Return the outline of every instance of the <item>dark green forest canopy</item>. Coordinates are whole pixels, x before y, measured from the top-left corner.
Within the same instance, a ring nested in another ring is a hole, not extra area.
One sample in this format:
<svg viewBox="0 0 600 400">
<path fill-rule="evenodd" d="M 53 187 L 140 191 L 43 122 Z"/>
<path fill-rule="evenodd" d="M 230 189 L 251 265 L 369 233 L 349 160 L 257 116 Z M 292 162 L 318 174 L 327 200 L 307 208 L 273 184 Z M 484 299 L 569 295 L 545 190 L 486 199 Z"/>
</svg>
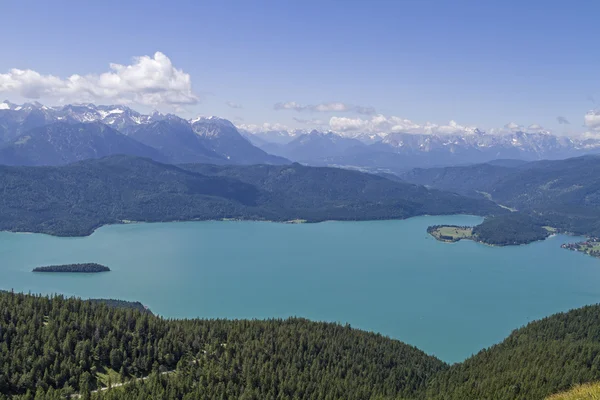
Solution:
<svg viewBox="0 0 600 400">
<path fill-rule="evenodd" d="M 523 213 L 512 213 L 504 215 L 487 218 L 479 225 L 474 227 L 473 233 L 477 238 L 477 240 L 487 244 L 503 246 L 506 245 L 517 245 L 529 243 L 547 238 L 552 232 L 545 228 L 545 219 L 541 219 L 534 216 Z"/>
<path fill-rule="evenodd" d="M 303 319 L 254 321 L 200 320 L 167 320 L 136 310 L 110 307 L 106 304 L 59 297 L 50 298 L 0 292 L 0 393 L 6 395 L 33 393 L 40 388 L 44 391 L 65 388 L 64 393 L 92 390 L 98 386 L 97 372 L 110 367 L 126 379 L 146 376 L 155 371 L 180 370 L 164 382 L 176 394 L 205 393 L 187 398 L 325 399 L 364 399 L 376 395 L 392 398 L 404 397 L 423 389 L 427 379 L 448 365 L 413 347 L 392 339 L 337 324 L 311 322 Z M 147 386 L 144 391 L 160 389 Z"/>
<path fill-rule="evenodd" d="M 600 237 L 600 156 L 593 155 L 563 160 L 541 161 L 512 166 L 502 166 L 489 163 L 458 167 L 423 169 L 417 169 L 401 176 L 410 182 L 444 190 L 448 190 L 476 198 L 490 198 L 497 203 L 514 208 L 527 215 L 539 225 L 553 226 L 561 231 L 591 236 Z M 502 227 L 508 228 L 503 235 L 508 236 L 515 221 L 510 219 L 502 223 Z"/>
<path fill-rule="evenodd" d="M 0 191 L 3 195 L 0 204 L 0 230 L 39 232 L 63 236 L 78 236 L 90 234 L 94 229 L 104 224 L 119 223 L 126 220 L 151 222 L 189 220 L 234 219 L 283 221 L 299 219 L 315 222 L 326 220 L 354 220 L 399 219 L 419 215 L 468 213 L 482 215 L 505 212 L 490 201 L 470 198 L 406 183 L 396 182 L 378 176 L 332 168 L 303 167 L 298 164 L 283 166 L 244 166 L 233 168 L 198 165 L 182 168 L 145 159 L 125 156 L 112 156 L 103 159 L 86 161 L 59 167 L 14 167 L 0 166 Z"/>
<path fill-rule="evenodd" d="M 491 347 L 437 375 L 428 384 L 427 399 L 438 400 L 487 399 L 510 400 L 528 400 L 543 399 L 550 394 L 569 389 L 575 384 L 600 380 L 600 306 L 594 305 L 551 316 L 529 324 L 525 327 L 515 331 L 501 343 Z"/>
<path fill-rule="evenodd" d="M 407 399 L 452 400 L 456 399 L 539 400 L 577 384 L 600 380 L 600 306 L 590 306 L 554 315 L 516 330 L 501 343 L 482 351 L 463 362 L 450 366 L 402 342 L 337 324 L 312 322 L 296 318 L 285 320 L 166 320 L 135 308 L 122 308 L 120 304 L 55 297 L 51 298 L 11 293 L 0 291 L 0 398 L 29 399 L 61 399 L 72 393 L 80 393 L 83 398 L 106 399 L 289 399 Z M 109 369 L 126 385 L 99 393 L 90 393 L 100 385 L 99 375 Z"/>
<path fill-rule="evenodd" d="M 34 268 L 32 272 L 45 272 L 52 273 L 50 272 L 85 273 L 93 273 L 106 272 L 110 271 L 110 268 L 96 263 L 79 263 L 77 264 L 66 264 L 58 265 L 42 266 Z"/>
</svg>

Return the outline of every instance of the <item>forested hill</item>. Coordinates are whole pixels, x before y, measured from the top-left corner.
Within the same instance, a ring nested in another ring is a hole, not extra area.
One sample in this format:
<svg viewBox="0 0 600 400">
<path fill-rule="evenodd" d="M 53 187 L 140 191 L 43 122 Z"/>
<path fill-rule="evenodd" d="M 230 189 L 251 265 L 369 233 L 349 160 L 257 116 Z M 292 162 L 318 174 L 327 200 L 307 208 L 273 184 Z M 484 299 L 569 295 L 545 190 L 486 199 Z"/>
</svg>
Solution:
<svg viewBox="0 0 600 400">
<path fill-rule="evenodd" d="M 600 156 L 586 156 L 570 159 L 532 162 L 511 167 L 491 164 L 480 164 L 467 166 L 425 169 L 416 169 L 401 176 L 405 181 L 469 195 L 486 193 L 498 202 L 522 209 L 553 210 L 568 206 L 575 207 L 600 207 Z"/>
<path fill-rule="evenodd" d="M 532 323 L 515 331 L 501 343 L 481 352 L 462 363 L 454 365 L 449 369 L 435 376 L 429 383 L 427 393 L 427 400 L 456 400 L 471 399 L 526 400 L 543 399 L 550 394 L 570 389 L 576 384 L 596 381 L 600 380 L 600 305 L 594 305 L 554 315 Z"/>
<path fill-rule="evenodd" d="M 0 291 L 0 399 L 37 400 L 60 400 L 72 394 L 80 394 L 82 399 L 244 399 L 453 400 L 476 399 L 513 400 L 540 400 L 578 384 L 600 381 L 600 306 L 590 306 L 551 316 L 514 331 L 506 340 L 460 363 L 450 366 L 402 342 L 337 324 L 311 322 L 305 319 L 269 320 L 166 320 L 135 308 L 113 307 L 103 302 L 69 299 L 58 296 L 51 298 L 4 292 Z M 112 390 L 93 393 L 95 389 L 114 385 Z"/>
<path fill-rule="evenodd" d="M 411 182 L 441 189 L 450 190 L 466 195 L 482 198 L 490 198 L 499 203 L 533 215 L 538 220 L 540 225 L 551 225 L 566 231 L 595 236 L 600 236 L 600 160 L 600 156 L 586 156 L 564 160 L 532 162 L 512 167 L 484 164 L 423 170 L 413 170 L 402 177 Z"/>
<path fill-rule="evenodd" d="M 100 387 L 103 377 L 110 375 L 113 384 L 130 381 L 156 373 L 177 370 L 178 374 L 155 375 L 152 379 L 129 384 L 93 398 L 146 399 L 344 399 L 348 400 L 404 398 L 424 389 L 427 379 L 448 366 L 442 362 L 409 345 L 374 334 L 336 324 L 311 322 L 301 319 L 255 321 L 195 320 L 166 320 L 136 310 L 110 307 L 104 304 L 57 297 L 51 299 L 18 294 L 0 293 L 0 398 L 7 395 L 23 395 L 21 399 L 60 399 L 74 392 L 81 393 L 83 399 L 89 399 L 90 391 Z"/>
<path fill-rule="evenodd" d="M 112 156 L 101 159 L 84 161 L 60 167 L 16 167 L 0 166 L 0 190 L 3 194 L 0 204 L 0 230 L 40 232 L 57 235 L 74 236 L 90 234 L 94 229 L 104 224 L 137 221 L 206 220 L 228 218 L 283 221 L 301 219 L 308 221 L 390 219 L 405 218 L 417 215 L 467 213 L 483 215 L 504 211 L 488 200 L 468 198 L 456 194 L 427 189 L 421 186 L 393 181 L 378 176 L 332 168 L 303 167 L 297 164 L 285 166 L 245 166 L 234 168 L 194 165 L 183 168 L 159 163 L 148 159 L 125 156 Z"/>
</svg>

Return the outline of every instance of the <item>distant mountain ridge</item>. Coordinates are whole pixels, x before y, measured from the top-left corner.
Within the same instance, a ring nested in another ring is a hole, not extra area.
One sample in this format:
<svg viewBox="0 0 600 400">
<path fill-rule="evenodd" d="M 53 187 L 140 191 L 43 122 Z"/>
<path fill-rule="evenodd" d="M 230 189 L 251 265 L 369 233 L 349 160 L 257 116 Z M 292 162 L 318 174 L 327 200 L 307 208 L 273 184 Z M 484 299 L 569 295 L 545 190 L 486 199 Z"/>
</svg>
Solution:
<svg viewBox="0 0 600 400">
<path fill-rule="evenodd" d="M 326 165 L 358 168 L 373 172 L 403 173 L 413 168 L 422 168 L 487 162 L 497 159 L 513 159 L 531 161 L 546 159 L 562 159 L 600 152 L 600 139 L 558 136 L 543 132 L 530 133 L 522 132 L 491 134 L 478 130 L 462 134 L 434 134 L 390 133 L 382 137 L 375 134 L 343 133 L 313 131 L 283 143 L 278 139 L 269 142 L 269 135 L 265 133 L 260 134 L 261 142 L 256 144 L 261 148 L 297 161 L 302 161 L 314 165 Z M 324 136 L 329 135 L 336 140 L 320 140 L 318 152 L 314 150 L 314 143 Z M 284 136 L 283 132 L 277 132 L 277 138 Z"/>
<path fill-rule="evenodd" d="M 543 132 L 517 132 L 493 134 L 475 129 L 458 134 L 423 134 L 392 132 L 385 135 L 365 132 L 347 132 L 292 130 L 251 131 L 238 128 L 228 120 L 217 117 L 203 117 L 186 120 L 171 114 L 152 113 L 143 114 L 122 105 L 73 104 L 53 107 L 48 107 L 36 102 L 19 105 L 4 101 L 0 106 L 0 146 L 9 146 L 19 137 L 32 129 L 58 122 L 73 124 L 80 123 L 101 123 L 162 153 L 158 160 L 176 163 L 203 162 L 241 164 L 284 164 L 294 161 L 317 166 L 331 166 L 362 170 L 367 172 L 401 174 L 413 168 L 428 168 L 489 162 L 496 159 L 512 159 L 530 161 L 545 159 L 562 159 L 600 152 L 600 138 L 570 137 L 558 136 Z M 77 158 L 65 154 L 64 159 L 72 160 Z M 190 137 L 190 132 L 195 133 L 200 139 Z"/>
<path fill-rule="evenodd" d="M 117 154 L 125 154 L 134 156 L 147 157 L 160 161 L 168 160 L 159 151 L 122 134 L 108 126 L 98 122 L 90 123 L 76 123 L 56 122 L 29 130 L 0 149 L 0 163 L 7 165 L 28 165 L 32 166 L 53 165 L 60 165 L 88 159 L 99 158 Z"/>
<path fill-rule="evenodd" d="M 145 115 L 121 105 L 106 106 L 90 104 L 82 104 L 48 107 L 36 102 L 17 105 L 6 101 L 0 104 L 0 164 L 15 165 L 59 165 L 88 158 L 98 158 L 113 154 L 122 154 L 149 157 L 161 162 L 180 163 L 193 162 L 247 164 L 261 163 L 270 164 L 288 164 L 289 160 L 271 155 L 250 143 L 248 139 L 244 138 L 232 123 L 224 119 L 213 117 L 196 119 L 189 121 L 170 114 L 153 113 Z M 107 133 L 99 141 L 99 132 Z M 100 124 L 107 129 L 99 129 Z M 69 125 L 77 126 L 76 130 Z"/>
</svg>

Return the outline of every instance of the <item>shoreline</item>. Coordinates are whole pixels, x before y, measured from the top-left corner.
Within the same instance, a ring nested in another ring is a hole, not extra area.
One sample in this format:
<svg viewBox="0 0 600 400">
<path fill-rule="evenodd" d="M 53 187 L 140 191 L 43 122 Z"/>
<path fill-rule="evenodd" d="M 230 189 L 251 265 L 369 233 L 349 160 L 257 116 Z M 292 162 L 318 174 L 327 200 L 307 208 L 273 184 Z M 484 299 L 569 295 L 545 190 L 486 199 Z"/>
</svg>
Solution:
<svg viewBox="0 0 600 400">
<path fill-rule="evenodd" d="M 115 222 L 99 224 L 93 227 L 89 233 L 74 235 L 60 235 L 43 232 L 31 231 L 24 231 L 0 230 L 2 232 L 17 234 L 36 234 L 49 236 L 55 238 L 83 238 L 92 236 L 100 228 L 111 226 L 146 224 L 165 223 L 180 223 L 203 222 L 260 222 L 282 224 L 293 225 L 316 224 L 330 222 L 364 222 L 387 221 L 404 221 L 412 218 L 429 217 L 443 217 L 456 216 L 485 218 L 485 216 L 472 214 L 422 214 L 412 216 L 405 218 L 365 219 L 337 219 L 317 220 L 313 221 L 304 219 L 284 220 L 251 219 L 233 218 L 207 219 L 172 220 L 158 221 L 148 221 L 122 220 Z"/>
<path fill-rule="evenodd" d="M 547 240 L 560 234 L 563 234 L 569 236 L 576 236 L 568 232 L 560 232 L 555 228 L 549 227 L 545 227 L 549 234 L 543 238 L 524 243 L 504 244 L 497 244 L 489 243 L 477 239 L 472 233 L 468 236 L 464 237 L 458 237 L 455 239 L 445 239 L 440 236 L 443 236 L 440 232 L 438 237 L 435 233 L 435 231 L 442 228 L 456 228 L 464 230 L 468 228 L 472 230 L 475 226 L 469 227 L 459 227 L 451 225 L 441 225 L 432 230 L 433 226 L 427 227 L 427 233 L 437 241 L 444 243 L 452 244 L 457 243 L 463 240 L 468 240 L 488 246 L 493 247 L 523 246 L 538 242 L 542 242 Z M 560 248 L 565 248 L 563 243 Z"/>
</svg>

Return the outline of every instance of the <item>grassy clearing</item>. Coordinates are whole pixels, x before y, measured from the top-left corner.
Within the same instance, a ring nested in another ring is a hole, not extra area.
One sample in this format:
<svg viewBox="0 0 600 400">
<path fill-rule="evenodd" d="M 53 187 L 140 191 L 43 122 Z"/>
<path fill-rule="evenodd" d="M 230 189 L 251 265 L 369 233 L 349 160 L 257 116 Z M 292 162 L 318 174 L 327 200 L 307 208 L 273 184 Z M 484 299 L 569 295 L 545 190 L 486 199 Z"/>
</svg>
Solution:
<svg viewBox="0 0 600 400">
<path fill-rule="evenodd" d="M 549 226 L 543 226 L 542 228 L 551 233 L 556 233 L 557 231 L 557 229 L 553 227 Z"/>
<path fill-rule="evenodd" d="M 441 241 L 451 242 L 455 242 L 464 239 L 473 239 L 473 227 L 444 226 L 440 226 L 428 232 L 437 239 Z"/>
<path fill-rule="evenodd" d="M 580 385 L 569 391 L 553 395 L 545 399 L 548 400 L 600 400 L 600 383 L 594 383 L 590 384 Z"/>
<path fill-rule="evenodd" d="M 113 369 L 109 368 L 105 368 L 101 371 L 98 371 L 96 375 L 97 375 L 98 380 L 104 387 L 108 387 L 109 382 L 109 378 L 111 385 L 113 385 L 121 383 L 121 378 L 119 373 Z"/>
</svg>

